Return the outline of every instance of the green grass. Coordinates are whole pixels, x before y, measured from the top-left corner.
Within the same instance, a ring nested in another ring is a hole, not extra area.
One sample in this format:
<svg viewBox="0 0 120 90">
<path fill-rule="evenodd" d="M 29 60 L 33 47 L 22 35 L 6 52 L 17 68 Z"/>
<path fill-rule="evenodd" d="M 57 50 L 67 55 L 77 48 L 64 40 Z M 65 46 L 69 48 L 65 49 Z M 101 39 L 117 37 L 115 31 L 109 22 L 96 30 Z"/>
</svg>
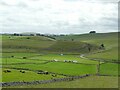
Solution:
<svg viewBox="0 0 120 90">
<path fill-rule="evenodd" d="M 18 52 L 16 53 L 21 52 L 47 52 L 52 53 L 50 52 L 58 53 L 62 52 L 67 53 L 84 53 L 89 52 L 88 49 L 88 43 L 72 41 L 58 41 L 52 40 L 49 38 L 41 36 L 37 37 L 39 36 L 32 36 L 28 38 L 30 39 L 26 39 L 29 37 L 27 36 L 3 36 L 2 42 L 2 46 L 3 50 L 2 52 Z M 92 51 L 98 50 L 98 46 L 91 44 L 89 44 L 91 48 L 91 52 Z"/>
<path fill-rule="evenodd" d="M 53 72 L 61 74 L 76 75 L 91 74 L 96 74 L 96 65 L 91 65 L 77 64 L 68 63 L 60 62 L 49 62 L 51 63 L 36 65 L 32 64 L 22 65 L 11 65 L 11 67 L 22 68 L 26 68 L 34 70 L 42 70 L 46 71 Z"/>
<path fill-rule="evenodd" d="M 55 59 L 63 62 L 65 60 L 70 60 L 75 61 L 73 60 L 78 61 L 78 63 L 92 64 L 98 64 L 98 62 L 97 61 L 93 61 L 88 59 L 84 59 L 80 58 L 80 55 L 77 55 L 65 54 L 62 56 L 59 54 L 43 54 L 43 55 L 31 57 L 28 59 L 33 59 L 46 60 L 54 60 Z"/>
<path fill-rule="evenodd" d="M 75 41 L 58 41 L 50 47 L 45 50 L 47 50 L 53 52 L 68 53 L 66 52 L 73 53 L 88 53 L 89 52 L 88 47 L 88 43 L 81 42 Z M 89 44 L 89 47 L 91 48 L 91 52 L 92 51 L 98 50 L 98 46 L 97 46 L 93 44 Z"/>
<path fill-rule="evenodd" d="M 103 63 L 100 67 L 100 74 L 105 75 L 118 75 L 118 64 L 108 63 L 104 64 Z"/>
<path fill-rule="evenodd" d="M 30 40 L 41 41 L 54 41 L 52 39 L 47 37 L 41 36 L 15 36 L 7 35 L 3 35 L 1 36 L 2 40 Z M 28 38 L 29 38 L 30 39 L 28 39 Z"/>
<path fill-rule="evenodd" d="M 19 52 L 25 52 L 25 51 L 29 52 L 33 52 L 37 51 L 37 52 L 41 50 L 42 49 L 47 48 L 56 42 L 52 40 L 51 40 L 48 38 L 40 36 L 39 37 L 35 36 L 37 37 L 28 37 L 31 39 L 27 39 L 28 36 L 3 36 L 2 40 L 2 44 L 3 52 L 16 52 L 14 51 Z M 9 38 L 10 37 L 12 38 Z M 11 50 L 13 51 L 10 51 Z"/>
<path fill-rule="evenodd" d="M 3 82 L 13 82 L 13 81 L 34 81 L 34 80 L 49 80 L 49 79 L 53 78 L 51 74 L 45 75 L 45 74 L 37 74 L 36 72 L 32 72 L 32 71 L 25 71 L 25 73 L 21 73 L 20 70 L 9 69 L 10 70 L 12 71 L 8 73 L 2 72 L 2 80 Z M 62 78 L 63 76 L 57 75 L 57 77 L 54 78 Z M 6 70 L 6 69 L 3 69 L 3 70 Z M 7 70 L 8 70 L 8 69 Z"/>
<path fill-rule="evenodd" d="M 113 47 L 118 46 L 118 33 L 116 32 L 112 33 L 103 33 L 89 34 L 74 35 L 61 36 L 55 37 L 57 40 L 64 40 L 71 41 L 71 39 L 75 39 L 73 40 L 78 41 L 90 43 L 94 44 L 99 45 L 103 43 L 104 44 L 106 48 L 110 48 Z"/>
<path fill-rule="evenodd" d="M 111 48 L 113 49 L 106 50 L 102 52 L 94 54 L 90 54 L 86 57 L 91 58 L 101 59 L 113 61 L 118 61 L 118 48 Z"/>
<path fill-rule="evenodd" d="M 0 68 L 0 82 L 2 82 L 2 68 Z M 0 67 L 2 67 L 1 64 Z"/>
<path fill-rule="evenodd" d="M 2 64 L 10 64 L 23 63 L 35 63 L 37 64 L 40 63 L 38 64 L 43 63 L 47 61 L 35 60 L 23 59 L 11 58 L 3 58 L 2 60 Z"/>
<path fill-rule="evenodd" d="M 7 61 L 8 65 L 10 63 L 29 63 L 27 62 L 35 63 L 39 62 L 38 63 L 40 62 L 40 64 L 42 60 L 42 62 L 46 61 L 50 61 L 56 59 L 62 62 L 64 62 L 64 60 L 66 60 L 77 61 L 78 63 L 91 64 L 98 64 L 98 62 L 97 61 L 93 61 L 88 59 L 84 59 L 80 58 L 80 57 L 79 53 L 78 55 L 74 54 L 73 55 L 69 54 L 65 54 L 62 56 L 59 54 L 44 54 L 30 53 L 3 53 L 2 57 L 4 57 L 3 60 L 2 60 L 5 65 L 6 61 Z M 23 59 L 23 57 L 27 57 L 27 59 Z M 10 56 L 15 56 L 13 58 Z"/>
<path fill-rule="evenodd" d="M 8 57 L 15 56 L 13 57 L 17 58 L 30 57 L 37 56 L 41 54 L 35 53 L 26 53 L 28 52 L 24 53 L 19 53 L 15 52 L 17 53 L 2 53 L 2 57 L 5 57 L 10 58 Z"/>
<path fill-rule="evenodd" d="M 60 82 L 45 84 L 34 85 L 22 86 L 14 86 L 16 87 L 13 86 L 9 88 L 118 88 L 118 78 L 116 77 L 102 76 L 91 76 L 86 78 L 85 78 L 72 81 L 66 82 L 68 81 L 64 82 Z"/>
<path fill-rule="evenodd" d="M 41 36 L 31 36 L 33 37 L 27 36 L 10 36 L 4 35 L 1 37 L 0 35 L 0 39 L 2 39 L 2 46 L 1 44 L 3 50 L 2 52 L 3 56 L 2 57 L 3 67 L 10 67 L 9 70 L 12 67 L 17 68 L 24 68 L 34 70 L 40 70 L 57 73 L 61 74 L 74 75 L 92 74 L 96 74 L 97 72 L 97 67 L 98 61 L 93 61 L 88 59 L 90 58 L 94 58 L 108 60 L 118 60 L 118 52 L 117 52 L 119 47 L 118 44 L 118 33 L 99 33 L 95 34 L 90 34 L 74 35 L 60 36 L 54 37 L 57 39 L 55 40 Z M 114 75 L 117 77 L 112 77 L 105 76 L 107 77 L 97 76 L 93 76 L 82 79 L 77 80 L 68 82 L 62 82 L 47 84 L 38 85 L 26 86 L 24 87 L 47 87 L 60 88 L 58 87 L 67 88 L 85 88 L 83 87 L 90 88 L 94 87 L 92 88 L 98 87 L 96 88 L 111 87 L 109 88 L 117 87 L 117 85 L 118 64 L 110 63 L 104 63 L 100 65 L 100 74 L 103 75 Z M 26 71 L 26 73 L 21 73 L 17 70 L 11 69 L 13 71 L 10 73 L 2 73 L 3 75 L 3 81 L 7 82 L 14 81 L 23 81 L 44 80 L 51 79 L 51 75 L 39 75 L 34 72 L 30 71 Z M 75 60 L 79 62 L 77 63 L 84 63 L 82 64 L 68 63 L 62 62 L 65 60 Z M 105 50 L 101 52 L 99 51 L 102 51 L 97 48 L 103 43 L 105 47 Z M 54 59 L 56 59 L 61 62 L 55 62 L 43 63 Z M 80 54 L 85 54 L 89 58 L 80 58 Z M 88 49 L 88 45 L 90 46 L 91 50 L 89 53 Z M 27 59 L 22 59 L 23 57 L 27 57 Z M 12 64 L 10 65 L 5 65 L 7 60 L 7 64 Z M 16 64 L 18 63 L 27 63 L 25 64 Z M 62 56 L 59 54 L 63 53 L 64 55 Z M 64 76 L 59 76 L 56 78 L 62 77 Z M 11 56 L 15 56 L 12 59 Z M 99 52 L 101 53 L 96 53 L 94 52 Z M 86 64 L 90 64 L 91 65 L 86 65 Z M 74 39 L 73 41 L 71 40 Z"/>
</svg>

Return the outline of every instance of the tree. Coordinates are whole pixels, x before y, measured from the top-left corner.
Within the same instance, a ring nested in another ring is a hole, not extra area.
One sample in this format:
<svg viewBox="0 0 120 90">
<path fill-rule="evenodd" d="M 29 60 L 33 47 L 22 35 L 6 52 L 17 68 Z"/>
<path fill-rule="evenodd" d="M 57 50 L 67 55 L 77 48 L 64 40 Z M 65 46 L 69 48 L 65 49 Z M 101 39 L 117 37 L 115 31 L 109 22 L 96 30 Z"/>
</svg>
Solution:
<svg viewBox="0 0 120 90">
<path fill-rule="evenodd" d="M 104 44 L 101 44 L 99 48 L 100 49 L 105 49 L 105 48 Z"/>
<path fill-rule="evenodd" d="M 91 31 L 88 33 L 96 33 L 96 31 Z"/>
<path fill-rule="evenodd" d="M 100 44 L 102 45 L 100 46 L 104 48 L 104 44 Z"/>
<path fill-rule="evenodd" d="M 74 41 L 74 39 L 71 40 Z"/>
</svg>

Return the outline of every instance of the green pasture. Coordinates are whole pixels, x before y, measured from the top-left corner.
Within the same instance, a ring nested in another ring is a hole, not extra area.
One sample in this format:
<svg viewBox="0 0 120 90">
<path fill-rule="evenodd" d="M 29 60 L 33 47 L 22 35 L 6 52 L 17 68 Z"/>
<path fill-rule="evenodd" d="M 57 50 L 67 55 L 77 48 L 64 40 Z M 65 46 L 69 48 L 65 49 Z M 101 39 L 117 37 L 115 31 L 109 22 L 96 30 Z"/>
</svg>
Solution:
<svg viewBox="0 0 120 90">
<path fill-rule="evenodd" d="M 41 41 L 53 41 L 53 39 L 47 37 L 41 36 L 19 36 L 7 35 L 3 35 L 1 36 L 2 40 L 28 40 L 32 41 L 30 40 Z"/>
<path fill-rule="evenodd" d="M 2 69 L 0 64 L 0 84 L 2 81 Z"/>
<path fill-rule="evenodd" d="M 2 64 L 7 64 L 5 65 L 9 64 L 7 65 L 12 64 L 24 63 L 28 64 L 26 63 L 30 64 L 28 63 L 33 63 L 40 64 L 45 62 L 47 61 L 37 60 L 33 60 L 27 59 L 23 59 L 11 58 L 3 58 L 2 60 Z"/>
<path fill-rule="evenodd" d="M 2 53 L 2 57 L 8 58 L 12 58 L 10 57 L 14 56 L 14 58 L 19 58 L 28 57 L 26 58 L 30 57 L 39 56 L 41 54 L 35 53 L 26 53 L 28 52 L 24 53 L 19 53 L 15 52 L 17 53 Z"/>
<path fill-rule="evenodd" d="M 94 34 L 88 34 L 74 35 L 56 36 L 52 36 L 56 38 L 56 40 L 54 40 L 50 38 L 42 36 L 14 36 L 6 35 L 0 36 L 0 39 L 2 39 L 2 45 L 1 45 L 3 50 L 1 54 L 2 54 L 1 59 L 1 64 L 3 64 L 2 70 L 1 74 L 3 74 L 3 82 L 22 81 L 46 80 L 53 78 L 51 74 L 45 75 L 41 74 L 37 74 L 36 72 L 26 70 L 25 73 L 21 73 L 19 70 L 11 69 L 9 68 L 17 68 L 35 70 L 41 70 L 60 74 L 73 75 L 78 75 L 91 74 L 94 75 L 86 78 L 85 78 L 67 82 L 61 82 L 46 84 L 39 85 L 21 86 L 21 88 L 23 87 L 38 88 L 42 87 L 42 88 L 46 87 L 51 88 L 85 88 L 83 87 L 90 88 L 104 88 L 110 87 L 108 88 L 118 87 L 118 76 L 117 78 L 118 72 L 118 65 L 117 63 L 103 62 L 100 63 L 100 70 L 99 74 L 102 75 L 109 75 L 107 76 L 95 76 L 98 70 L 97 69 L 97 65 L 99 62 L 91 59 L 98 59 L 110 61 L 117 61 L 119 56 L 118 53 L 118 47 L 119 49 L 118 42 L 118 33 L 98 33 Z M 3 72 L 6 68 L 11 70 L 11 72 L 7 73 Z M 99 49 L 99 48 L 101 44 L 104 44 L 105 48 L 106 49 Z M 71 61 L 77 61 L 77 63 L 69 62 L 64 62 L 64 60 Z M 82 54 L 86 56 L 88 58 L 81 57 L 79 56 Z M 56 75 L 58 76 L 54 78 L 61 78 L 64 76 Z M 90 52 L 88 49 L 90 46 Z M 24 60 L 23 57 L 27 57 Z M 55 62 L 54 60 L 59 60 Z"/>
<path fill-rule="evenodd" d="M 82 41 L 91 40 L 95 40 L 104 39 L 102 40 L 109 39 L 117 39 L 118 38 L 118 34 L 120 33 L 117 32 L 114 32 L 110 33 L 102 33 L 88 34 L 89 33 L 83 34 L 76 34 L 70 35 L 60 36 L 56 36 L 54 37 L 58 40 L 69 40 L 69 41 L 73 39 L 76 41 Z"/>
<path fill-rule="evenodd" d="M 118 33 L 116 32 L 112 33 L 103 33 L 89 34 L 72 35 L 60 36 L 54 37 L 58 40 L 62 40 L 71 41 L 73 39 L 75 40 L 73 41 L 78 41 L 90 43 L 94 44 L 99 45 L 103 43 L 105 45 L 106 49 L 110 49 L 109 48 L 118 46 Z"/>
<path fill-rule="evenodd" d="M 10 67 L 19 68 L 25 68 L 33 70 L 41 70 L 46 71 L 53 72 L 61 74 L 76 75 L 91 74 L 96 74 L 97 72 L 97 66 L 95 65 L 77 64 L 73 63 L 57 62 L 51 62 L 44 64 L 39 64 L 41 63 L 37 64 L 34 64 L 30 63 L 32 64 L 28 64 L 12 65 L 8 65 Z M 100 74 L 103 75 L 118 75 L 118 64 L 110 63 L 104 63 L 106 64 L 101 64 L 100 67 Z M 4 65 L 4 66 L 8 66 L 6 65 Z"/>
<path fill-rule="evenodd" d="M 120 64 L 109 63 L 104 64 L 100 65 L 100 74 L 105 75 L 116 75 L 117 77 L 118 73 L 118 65 Z"/>
<path fill-rule="evenodd" d="M 50 47 L 45 50 L 47 50 L 52 52 L 56 52 L 67 53 L 67 52 L 72 53 L 88 53 L 89 52 L 88 48 L 89 47 L 91 48 L 91 51 L 95 51 L 98 50 L 98 46 L 93 44 L 91 44 L 90 43 L 88 47 L 88 45 L 88 43 L 81 42 L 75 41 L 55 41 L 57 42 Z"/>
<path fill-rule="evenodd" d="M 73 75 L 77 75 L 90 74 L 96 74 L 96 65 L 92 65 L 78 64 L 69 63 L 59 62 L 48 62 L 50 63 L 35 65 L 36 64 L 31 64 L 17 65 L 12 65 L 8 67 L 23 68 L 25 68 L 35 70 L 41 70 L 46 71 L 53 72 L 61 74 Z"/>
<path fill-rule="evenodd" d="M 47 75 L 43 74 L 37 74 L 37 72 L 27 71 L 23 70 L 26 72 L 24 73 L 20 72 L 20 70 L 8 69 L 4 68 L 2 72 L 2 79 L 3 82 L 7 82 L 20 81 L 29 81 L 42 80 L 48 80 L 52 78 L 61 78 L 65 76 L 56 75 L 58 76 L 54 77 L 50 74 Z M 3 72 L 5 70 L 9 70 L 12 72 L 6 72 L 8 73 Z"/>
<path fill-rule="evenodd" d="M 72 81 L 66 82 L 68 81 L 63 82 L 59 82 L 46 84 L 31 85 L 25 86 L 12 86 L 9 88 L 118 88 L 118 77 L 103 76 L 91 76 L 86 78 L 85 78 Z"/>
<path fill-rule="evenodd" d="M 4 57 L 3 60 L 3 62 L 7 62 L 5 61 L 8 60 L 8 63 L 13 61 L 17 63 L 18 61 L 19 63 L 19 59 L 22 63 L 27 62 L 34 62 L 38 61 L 38 62 L 42 61 L 46 61 L 57 60 L 63 62 L 65 61 L 63 60 L 68 60 L 69 62 L 69 60 L 73 61 L 77 61 L 77 63 L 92 64 L 98 64 L 98 62 L 97 61 L 93 61 L 86 58 L 83 59 L 82 57 L 81 59 L 79 54 L 65 54 L 61 55 L 61 53 L 59 54 L 46 54 L 42 53 L 44 54 L 40 53 L 2 53 L 2 57 Z M 23 57 L 26 57 L 26 59 L 23 59 Z M 14 56 L 13 58 L 11 57 Z"/>
<path fill-rule="evenodd" d="M 89 52 L 88 47 L 88 43 L 75 41 L 58 41 L 52 40 L 49 38 L 41 36 L 28 36 L 30 37 L 26 36 L 3 36 L 2 42 L 2 46 L 3 50 L 2 52 L 28 52 L 28 53 L 31 52 L 46 52 L 53 53 L 51 52 L 56 53 L 62 53 L 60 52 L 65 53 L 84 53 Z M 98 50 L 98 46 L 93 44 L 89 44 L 89 47 L 91 47 L 91 51 L 94 51 Z"/>
<path fill-rule="evenodd" d="M 2 39 L 2 35 L 0 35 L 0 42 Z"/>
<path fill-rule="evenodd" d="M 92 58 L 101 59 L 113 61 L 118 61 L 119 60 L 118 55 L 118 48 L 116 48 L 118 47 L 107 50 L 104 51 L 99 53 L 91 54 L 87 55 L 88 58 Z"/>
<path fill-rule="evenodd" d="M 55 41 L 51 40 L 48 38 L 40 36 L 39 37 L 35 36 L 37 37 L 34 37 L 30 36 L 32 37 L 24 36 L 3 36 L 2 40 L 2 44 L 3 52 L 13 52 L 17 51 L 15 52 L 21 52 L 19 51 L 23 52 L 22 51 L 26 52 L 24 51 L 28 52 L 32 52 L 33 50 L 33 52 L 37 51 L 37 52 L 41 50 L 42 49 L 50 47 L 51 45 L 55 43 Z M 13 48 L 13 51 L 12 50 Z"/>
<path fill-rule="evenodd" d="M 28 58 L 30 59 L 34 59 L 45 60 L 56 60 L 64 62 L 64 60 L 68 60 L 69 62 L 69 60 L 73 61 L 77 61 L 78 63 L 91 64 L 98 64 L 98 62 L 96 61 L 94 61 L 87 59 L 80 58 L 80 55 L 72 54 L 74 55 L 68 54 L 62 54 L 64 55 L 58 54 L 45 54 L 41 55 Z"/>
</svg>

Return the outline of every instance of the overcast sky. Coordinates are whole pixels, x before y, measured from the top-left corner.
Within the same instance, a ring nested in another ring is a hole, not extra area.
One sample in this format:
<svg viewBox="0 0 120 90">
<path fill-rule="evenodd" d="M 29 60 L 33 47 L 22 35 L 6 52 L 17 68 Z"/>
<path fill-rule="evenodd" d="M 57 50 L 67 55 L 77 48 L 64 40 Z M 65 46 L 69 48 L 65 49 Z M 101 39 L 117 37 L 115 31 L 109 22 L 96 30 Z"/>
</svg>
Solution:
<svg viewBox="0 0 120 90">
<path fill-rule="evenodd" d="M 0 28 L 1 32 L 7 33 L 10 32 L 10 33 L 17 32 L 31 32 L 50 33 L 58 34 L 63 33 L 87 33 L 91 30 L 95 30 L 100 33 L 105 32 L 114 32 L 118 31 L 118 0 L 0 0 Z"/>
</svg>

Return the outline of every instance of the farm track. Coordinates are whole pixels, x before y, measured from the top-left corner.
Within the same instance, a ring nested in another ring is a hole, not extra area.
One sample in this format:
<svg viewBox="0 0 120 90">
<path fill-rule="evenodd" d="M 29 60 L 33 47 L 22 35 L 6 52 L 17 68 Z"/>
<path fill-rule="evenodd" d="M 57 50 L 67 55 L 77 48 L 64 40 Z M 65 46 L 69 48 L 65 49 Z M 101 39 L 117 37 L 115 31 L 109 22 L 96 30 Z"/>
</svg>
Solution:
<svg viewBox="0 0 120 90">
<path fill-rule="evenodd" d="M 113 61 L 106 59 L 108 60 L 104 59 L 98 58 L 100 59 L 96 58 L 92 58 L 84 57 L 87 55 L 83 54 L 82 54 L 81 53 L 80 58 L 87 59 L 95 61 L 101 61 L 99 62 L 109 63 L 120 64 L 120 62 L 118 61 Z"/>
<path fill-rule="evenodd" d="M 8 64 L 6 65 L 11 65 L 24 64 L 46 64 L 52 62 L 56 62 L 56 61 L 50 60 L 45 60 L 35 59 L 31 59 L 28 58 L 24 60 L 30 60 L 41 61 L 45 61 L 47 62 L 39 63 L 14 63 Z M 91 64 L 83 63 L 75 62 L 77 63 L 69 62 L 58 61 L 57 62 L 67 63 L 78 64 L 90 65 L 94 65 L 96 64 Z M 21 58 L 15 58 L 18 59 L 23 59 Z M 5 65 L 7 64 L 2 64 Z M 6 58 L 5 56 L 4 58 Z"/>
</svg>

